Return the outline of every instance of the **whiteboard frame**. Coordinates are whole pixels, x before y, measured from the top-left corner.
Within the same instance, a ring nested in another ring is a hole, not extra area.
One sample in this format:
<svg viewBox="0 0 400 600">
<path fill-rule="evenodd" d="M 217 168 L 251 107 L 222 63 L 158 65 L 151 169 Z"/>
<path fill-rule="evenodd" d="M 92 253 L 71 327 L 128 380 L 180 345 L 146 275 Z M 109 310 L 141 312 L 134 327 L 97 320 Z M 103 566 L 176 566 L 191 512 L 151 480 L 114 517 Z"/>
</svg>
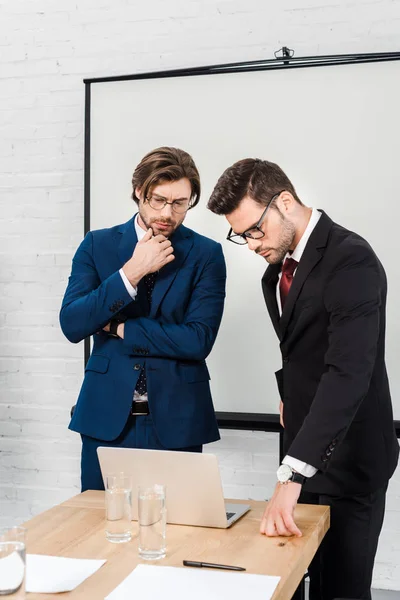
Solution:
<svg viewBox="0 0 400 600">
<path fill-rule="evenodd" d="M 336 65 L 394 61 L 400 60 L 400 52 L 352 54 L 299 57 L 292 57 L 284 56 L 269 60 L 229 63 L 198 67 L 115 76 L 84 79 L 85 89 L 85 118 L 84 141 L 84 236 L 90 229 L 90 203 L 91 195 L 90 190 L 91 162 L 91 86 L 107 82 L 116 82 L 132 80 L 169 78 L 255 71 L 315 67 L 326 67 Z M 273 414 L 226 412 L 216 411 L 219 428 L 241 430 L 274 432 L 280 434 L 280 458 L 282 458 L 282 428 L 279 423 L 279 415 Z M 90 354 L 90 340 L 85 338 L 84 347 L 84 360 L 86 364 Z M 394 420 L 397 436 L 400 439 L 400 421 Z"/>
</svg>

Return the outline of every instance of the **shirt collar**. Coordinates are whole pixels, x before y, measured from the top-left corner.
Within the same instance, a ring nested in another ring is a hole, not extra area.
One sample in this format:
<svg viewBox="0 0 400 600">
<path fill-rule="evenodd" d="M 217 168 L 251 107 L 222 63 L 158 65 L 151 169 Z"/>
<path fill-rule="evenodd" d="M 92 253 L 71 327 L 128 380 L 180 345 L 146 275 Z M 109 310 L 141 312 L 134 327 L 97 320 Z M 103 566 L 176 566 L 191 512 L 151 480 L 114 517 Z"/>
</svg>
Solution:
<svg viewBox="0 0 400 600">
<path fill-rule="evenodd" d="M 138 213 L 135 218 L 134 223 L 136 233 L 138 241 L 139 242 L 141 241 L 146 234 L 146 231 L 140 226 L 138 221 L 139 213 Z"/>
</svg>

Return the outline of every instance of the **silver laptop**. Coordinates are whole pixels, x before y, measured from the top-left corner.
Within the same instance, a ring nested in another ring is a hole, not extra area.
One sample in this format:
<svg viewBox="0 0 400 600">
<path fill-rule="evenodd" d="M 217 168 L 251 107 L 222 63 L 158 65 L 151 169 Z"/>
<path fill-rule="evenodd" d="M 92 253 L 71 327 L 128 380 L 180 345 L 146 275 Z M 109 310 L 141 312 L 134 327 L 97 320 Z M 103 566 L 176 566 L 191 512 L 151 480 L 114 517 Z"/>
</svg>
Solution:
<svg viewBox="0 0 400 600">
<path fill-rule="evenodd" d="M 108 474 L 123 472 L 132 476 L 133 486 L 133 500 L 132 505 L 133 519 L 137 521 L 137 485 L 165 484 L 166 490 L 167 522 L 175 524 L 223 528 L 229 527 L 250 509 L 249 505 L 233 503 L 225 503 L 217 459 L 214 454 L 124 448 L 98 447 L 97 451 L 103 478 Z"/>
</svg>

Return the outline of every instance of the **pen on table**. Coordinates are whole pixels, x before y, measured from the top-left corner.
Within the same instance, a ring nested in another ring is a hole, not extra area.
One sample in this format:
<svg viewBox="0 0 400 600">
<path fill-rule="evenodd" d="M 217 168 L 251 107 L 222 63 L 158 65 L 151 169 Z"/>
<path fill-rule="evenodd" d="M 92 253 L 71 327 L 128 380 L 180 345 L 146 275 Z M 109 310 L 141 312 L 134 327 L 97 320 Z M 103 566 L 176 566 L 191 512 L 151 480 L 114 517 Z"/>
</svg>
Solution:
<svg viewBox="0 0 400 600">
<path fill-rule="evenodd" d="M 183 565 L 185 566 L 201 568 L 203 567 L 207 568 L 211 568 L 227 570 L 242 571 L 243 571 L 247 570 L 243 567 L 213 563 L 202 562 L 187 560 L 183 560 Z"/>
</svg>

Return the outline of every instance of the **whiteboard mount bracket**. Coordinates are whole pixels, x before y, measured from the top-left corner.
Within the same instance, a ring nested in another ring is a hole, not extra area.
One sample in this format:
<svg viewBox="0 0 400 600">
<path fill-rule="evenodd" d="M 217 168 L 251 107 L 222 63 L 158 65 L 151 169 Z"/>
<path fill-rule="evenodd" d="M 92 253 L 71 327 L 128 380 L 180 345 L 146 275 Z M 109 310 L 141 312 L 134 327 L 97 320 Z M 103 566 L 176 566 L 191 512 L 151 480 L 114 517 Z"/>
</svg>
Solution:
<svg viewBox="0 0 400 600">
<path fill-rule="evenodd" d="M 277 60 L 288 59 L 290 59 L 294 57 L 295 51 L 286 46 L 284 46 L 278 50 L 274 52 L 274 55 Z M 284 60 L 284 64 L 289 64 L 289 60 Z"/>
</svg>

